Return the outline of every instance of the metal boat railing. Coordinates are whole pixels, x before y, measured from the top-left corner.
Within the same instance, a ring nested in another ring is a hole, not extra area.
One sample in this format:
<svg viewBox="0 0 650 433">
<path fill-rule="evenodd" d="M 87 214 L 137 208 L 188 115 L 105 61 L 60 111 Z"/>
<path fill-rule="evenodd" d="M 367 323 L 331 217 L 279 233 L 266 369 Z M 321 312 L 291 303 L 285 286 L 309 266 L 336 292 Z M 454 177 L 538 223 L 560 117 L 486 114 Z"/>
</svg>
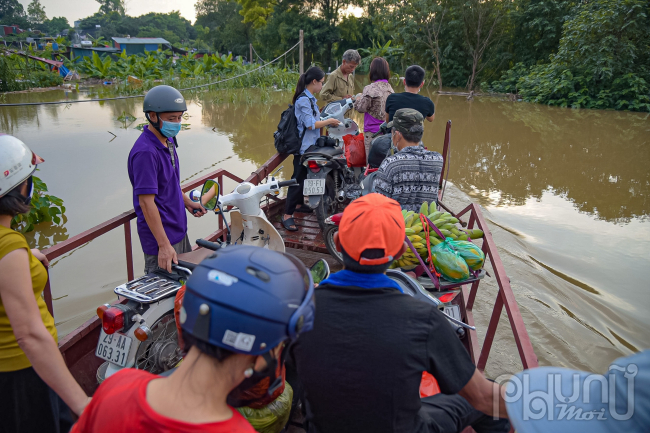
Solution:
<svg viewBox="0 0 650 433">
<path fill-rule="evenodd" d="M 463 217 L 467 218 L 467 228 L 473 228 L 476 224 L 484 233 L 482 249 L 491 264 L 499 289 L 484 341 L 480 346 L 476 331 L 469 331 L 467 345 L 471 358 L 479 370 L 484 371 L 498 326 L 501 313 L 505 307 L 523 367 L 528 368 L 536 367 L 538 363 L 528 334 L 503 265 L 488 226 L 478 206 L 473 203 L 454 215 L 459 219 Z M 124 226 L 127 274 L 128 280 L 134 279 L 130 221 L 136 218 L 135 211 L 131 210 L 43 251 L 50 261 L 121 226 Z M 469 325 L 474 325 L 473 308 L 480 281 L 476 281 L 469 287 L 465 285 L 461 287 L 461 315 Z M 222 168 L 182 185 L 182 190 L 186 192 L 199 186 L 209 179 L 216 179 L 221 186 L 225 177 L 241 183 L 240 178 L 223 169 Z M 256 185 L 275 169 L 286 159 L 287 155 L 276 154 L 245 180 Z M 83 333 L 88 331 L 81 330 L 80 333 L 66 337 L 60 343 L 61 351 L 71 349 L 75 341 L 83 337 Z M 212 241 L 222 237 L 225 233 L 222 217 L 219 217 L 219 229 L 204 239 Z M 49 311 L 53 313 L 50 285 L 48 280 L 44 294 Z M 282 203 L 276 201 L 262 208 L 270 215 Z M 448 131 L 447 133 L 443 154 L 448 153 Z M 442 208 L 453 214 L 444 204 L 440 203 Z"/>
<path fill-rule="evenodd" d="M 134 279 L 131 227 L 130 221 L 136 218 L 135 210 L 132 209 L 79 234 L 42 251 L 50 262 L 55 259 L 123 225 L 124 230 L 127 276 L 128 280 Z M 201 185 L 208 179 L 216 179 L 222 186 L 224 177 L 239 183 L 245 181 L 224 169 L 219 169 L 182 185 L 183 192 L 187 192 Z M 276 154 L 257 170 L 253 172 L 246 180 L 256 185 L 282 163 L 288 155 Z M 49 277 L 43 295 L 49 311 L 53 316 L 53 308 L 50 282 Z M 205 238 L 211 241 L 221 236 L 224 228 L 223 218 L 219 215 L 219 230 Z"/>
</svg>

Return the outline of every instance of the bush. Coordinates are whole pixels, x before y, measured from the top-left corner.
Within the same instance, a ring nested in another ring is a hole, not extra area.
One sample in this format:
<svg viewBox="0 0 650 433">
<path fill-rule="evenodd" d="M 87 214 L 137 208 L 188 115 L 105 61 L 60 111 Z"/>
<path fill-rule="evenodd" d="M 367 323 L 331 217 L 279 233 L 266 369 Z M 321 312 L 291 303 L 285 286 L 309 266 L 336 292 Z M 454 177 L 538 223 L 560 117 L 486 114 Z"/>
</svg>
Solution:
<svg viewBox="0 0 650 433">
<path fill-rule="evenodd" d="M 586 3 L 580 3 L 573 10 L 573 15 L 565 22 L 558 52 L 549 58 L 550 63 L 532 66 L 529 70 L 521 62 L 501 76 L 501 80 L 491 83 L 490 90 L 497 92 L 517 92 L 526 101 L 566 107 L 642 111 L 650 112 L 650 59 L 647 48 L 650 43 L 650 17 L 646 14 L 644 0 L 596 0 Z"/>
<path fill-rule="evenodd" d="M 57 86 L 63 84 L 63 79 L 58 72 L 42 71 L 36 71 L 30 74 L 30 80 L 34 87 L 50 87 Z"/>
<path fill-rule="evenodd" d="M 11 222 L 11 228 L 24 233 L 33 231 L 35 225 L 44 222 L 52 222 L 56 224 L 61 224 L 63 215 L 65 208 L 63 204 L 63 200 L 52 195 L 47 194 L 48 191 L 47 186 L 40 178 L 33 176 L 33 181 L 34 189 L 31 201 L 31 208 L 29 213 L 16 215 Z"/>
</svg>

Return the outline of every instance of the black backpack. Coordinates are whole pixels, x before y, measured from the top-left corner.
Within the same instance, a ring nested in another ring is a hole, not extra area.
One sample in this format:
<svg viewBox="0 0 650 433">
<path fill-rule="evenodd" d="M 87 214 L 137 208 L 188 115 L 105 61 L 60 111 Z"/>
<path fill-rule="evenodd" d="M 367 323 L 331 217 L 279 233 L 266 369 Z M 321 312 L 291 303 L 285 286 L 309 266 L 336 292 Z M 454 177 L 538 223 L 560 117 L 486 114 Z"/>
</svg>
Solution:
<svg viewBox="0 0 650 433">
<path fill-rule="evenodd" d="M 278 153 L 293 154 L 298 154 L 302 144 L 302 139 L 306 130 L 306 128 L 301 135 L 298 131 L 297 120 L 295 115 L 294 106 L 290 104 L 286 110 L 281 115 L 281 119 L 278 125 L 277 130 L 274 134 L 275 147 Z M 309 100 L 313 111 L 314 116 L 316 116 L 317 112 L 314 107 L 313 102 L 310 98 Z M 297 99 L 308 96 L 304 92 L 299 95 Z"/>
</svg>

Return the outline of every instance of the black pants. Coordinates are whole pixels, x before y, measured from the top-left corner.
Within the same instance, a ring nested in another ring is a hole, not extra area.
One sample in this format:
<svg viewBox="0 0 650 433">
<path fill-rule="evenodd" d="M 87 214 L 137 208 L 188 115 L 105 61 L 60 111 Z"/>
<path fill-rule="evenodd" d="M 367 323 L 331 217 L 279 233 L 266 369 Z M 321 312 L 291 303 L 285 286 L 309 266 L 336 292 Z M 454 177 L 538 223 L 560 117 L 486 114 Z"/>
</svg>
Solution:
<svg viewBox="0 0 650 433">
<path fill-rule="evenodd" d="M 426 427 L 423 431 L 431 433 L 451 433 L 462 432 L 466 427 L 470 426 L 478 433 L 507 433 L 510 429 L 510 422 L 506 419 L 502 419 L 494 420 L 492 416 L 489 416 L 473 408 L 466 399 L 457 394 L 451 395 L 446 395 L 441 393 L 421 399 L 422 405 L 420 409 L 419 415 Z"/>
<path fill-rule="evenodd" d="M 61 399 L 38 375 L 32 367 L 26 369 L 10 372 L 0 372 L 0 433 L 30 433 L 34 432 L 43 433 L 67 433 L 73 425 L 71 412 L 67 406 Z"/>
<path fill-rule="evenodd" d="M 293 186 L 288 188 L 285 210 L 285 214 L 292 215 L 298 205 L 302 205 L 304 202 L 303 188 L 305 180 L 307 176 L 307 168 L 300 164 L 301 155 L 294 155 L 293 167 L 294 169 L 292 179 L 296 179 L 298 183 L 298 186 Z"/>
</svg>

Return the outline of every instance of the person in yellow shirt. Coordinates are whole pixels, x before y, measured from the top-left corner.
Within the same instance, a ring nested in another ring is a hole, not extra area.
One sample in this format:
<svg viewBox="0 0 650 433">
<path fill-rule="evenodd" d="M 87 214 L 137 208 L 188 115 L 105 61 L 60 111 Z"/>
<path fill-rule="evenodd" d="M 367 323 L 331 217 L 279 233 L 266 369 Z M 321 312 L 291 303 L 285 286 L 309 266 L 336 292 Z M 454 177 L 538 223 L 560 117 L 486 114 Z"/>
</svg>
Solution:
<svg viewBox="0 0 650 433">
<path fill-rule="evenodd" d="M 361 60 L 360 54 L 356 50 L 350 49 L 343 54 L 342 65 L 329 75 L 326 82 L 323 86 L 320 92 L 319 100 L 327 104 L 331 102 L 352 97 L 354 94 L 354 89 L 355 85 L 353 73 L 356 68 L 359 64 Z"/>
<path fill-rule="evenodd" d="M 67 432 L 72 424 L 70 409 L 79 416 L 90 400 L 70 373 L 57 346 L 57 333 L 53 318 L 48 311 L 42 296 L 48 276 L 43 263 L 48 264 L 45 256 L 36 249 L 30 250 L 27 241 L 22 234 L 11 229 L 11 220 L 15 215 L 29 211 L 33 185 L 32 177 L 37 164 L 44 162 L 21 141 L 11 135 L 0 135 L 0 276 L 0 376 L 0 432 Z"/>
</svg>

